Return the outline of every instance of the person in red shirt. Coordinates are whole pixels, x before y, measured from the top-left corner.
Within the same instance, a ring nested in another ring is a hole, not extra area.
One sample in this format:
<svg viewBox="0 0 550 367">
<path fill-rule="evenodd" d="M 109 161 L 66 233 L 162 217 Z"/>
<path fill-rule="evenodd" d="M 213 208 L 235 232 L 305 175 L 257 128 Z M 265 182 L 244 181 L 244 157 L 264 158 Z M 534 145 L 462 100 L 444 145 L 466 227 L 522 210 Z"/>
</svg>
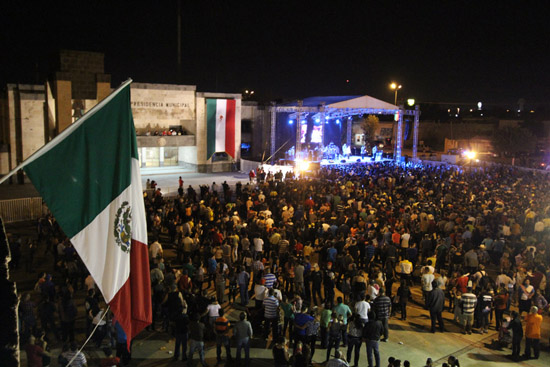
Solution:
<svg viewBox="0 0 550 367">
<path fill-rule="evenodd" d="M 500 330 L 500 328 L 502 321 L 504 312 L 506 309 L 509 297 L 509 295 L 506 289 L 507 288 L 501 288 L 496 296 L 494 300 L 495 308 L 496 330 Z"/>
<path fill-rule="evenodd" d="M 45 342 L 37 343 L 36 338 L 32 334 L 29 339 L 29 343 L 25 346 L 25 350 L 27 354 L 28 366 L 31 367 L 43 367 L 43 361 L 44 357 L 49 359 L 50 355 L 45 349 Z M 40 346 L 41 343 L 44 347 Z"/>
<path fill-rule="evenodd" d="M 462 293 L 466 293 L 469 280 L 469 273 L 466 273 L 458 278 L 456 282 L 456 284 L 457 290 L 461 292 Z"/>
</svg>

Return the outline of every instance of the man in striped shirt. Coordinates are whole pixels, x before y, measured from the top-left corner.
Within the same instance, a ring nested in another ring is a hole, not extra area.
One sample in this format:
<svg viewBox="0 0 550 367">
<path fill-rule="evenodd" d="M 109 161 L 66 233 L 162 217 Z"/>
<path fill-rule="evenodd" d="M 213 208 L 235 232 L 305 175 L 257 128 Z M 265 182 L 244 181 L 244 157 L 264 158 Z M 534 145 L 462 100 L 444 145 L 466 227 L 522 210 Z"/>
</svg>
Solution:
<svg viewBox="0 0 550 367">
<path fill-rule="evenodd" d="M 383 328 L 383 332 L 384 338 L 380 341 L 386 342 L 389 336 L 389 329 L 388 320 L 390 316 L 391 312 L 391 299 L 387 296 L 385 294 L 384 288 L 381 288 L 379 292 L 379 296 L 374 300 L 373 304 L 373 308 L 376 315 L 376 319 L 382 322 Z"/>
<path fill-rule="evenodd" d="M 275 275 L 271 273 L 269 268 L 266 268 L 266 273 L 263 278 L 265 281 L 265 287 L 267 287 L 269 289 L 273 288 L 273 285 L 276 280 L 277 280 Z"/>
<path fill-rule="evenodd" d="M 474 318 L 474 313 L 476 306 L 477 302 L 477 298 L 472 292 L 472 287 L 468 287 L 466 293 L 462 294 L 460 304 L 462 310 L 463 328 L 463 334 L 472 334 L 472 325 Z"/>
<path fill-rule="evenodd" d="M 75 342 L 71 342 L 70 346 L 70 350 L 67 351 L 62 353 L 62 356 L 68 361 L 72 361 L 70 365 L 76 367 L 86 367 L 87 365 L 87 361 L 85 355 L 81 352 L 78 351 L 77 345 Z M 72 360 L 73 358 L 74 356 L 74 360 Z"/>
<path fill-rule="evenodd" d="M 279 302 L 274 295 L 274 291 L 271 287 L 268 292 L 268 297 L 264 299 L 263 304 L 264 310 L 265 326 L 264 337 L 267 338 L 269 334 L 269 329 L 271 324 L 273 336 L 274 341 L 278 336 L 278 318 L 279 314 L 278 312 Z"/>
</svg>

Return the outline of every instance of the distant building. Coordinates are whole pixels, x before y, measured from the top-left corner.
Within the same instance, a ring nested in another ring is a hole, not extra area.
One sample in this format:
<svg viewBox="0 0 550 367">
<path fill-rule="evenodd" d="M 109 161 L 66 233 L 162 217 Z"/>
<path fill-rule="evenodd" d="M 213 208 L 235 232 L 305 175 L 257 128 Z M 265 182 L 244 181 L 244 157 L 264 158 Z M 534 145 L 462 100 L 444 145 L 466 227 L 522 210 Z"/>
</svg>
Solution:
<svg viewBox="0 0 550 367">
<path fill-rule="evenodd" d="M 141 167 L 145 170 L 154 167 L 166 167 L 195 172 L 231 171 L 241 159 L 241 94 L 196 92 L 196 86 L 182 85 L 131 83 L 131 105 L 136 129 Z M 42 85 L 8 84 L 0 100 L 0 174 L 6 174 L 88 111 L 112 91 L 110 74 L 104 74 L 103 53 L 72 51 L 60 51 L 58 70 Z M 256 112 L 257 106 L 250 106 L 248 101 L 245 110 L 248 124 L 261 124 L 263 117 Z M 250 133 L 247 137 L 250 143 L 256 138 Z M 221 138 L 213 134 L 225 134 Z"/>
</svg>

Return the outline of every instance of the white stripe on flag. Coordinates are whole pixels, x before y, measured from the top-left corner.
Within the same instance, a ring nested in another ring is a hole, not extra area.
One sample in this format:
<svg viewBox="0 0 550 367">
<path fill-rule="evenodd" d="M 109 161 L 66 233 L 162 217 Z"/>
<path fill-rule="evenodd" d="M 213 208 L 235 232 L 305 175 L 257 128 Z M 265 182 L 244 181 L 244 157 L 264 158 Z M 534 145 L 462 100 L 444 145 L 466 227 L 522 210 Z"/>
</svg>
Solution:
<svg viewBox="0 0 550 367">
<path fill-rule="evenodd" d="M 225 152 L 226 127 L 226 108 L 227 104 L 226 100 L 222 99 L 218 99 L 216 102 L 216 131 L 215 148 L 215 152 Z"/>
<path fill-rule="evenodd" d="M 132 158 L 132 183 L 86 227 L 74 236 L 71 240 L 102 293 L 106 302 L 109 303 L 129 277 L 130 269 L 130 253 L 123 251 L 115 239 L 114 230 L 117 213 L 123 202 L 127 201 L 131 206 L 132 220 L 131 224 L 132 230 L 132 238 L 147 245 L 146 223 L 138 160 Z"/>
</svg>

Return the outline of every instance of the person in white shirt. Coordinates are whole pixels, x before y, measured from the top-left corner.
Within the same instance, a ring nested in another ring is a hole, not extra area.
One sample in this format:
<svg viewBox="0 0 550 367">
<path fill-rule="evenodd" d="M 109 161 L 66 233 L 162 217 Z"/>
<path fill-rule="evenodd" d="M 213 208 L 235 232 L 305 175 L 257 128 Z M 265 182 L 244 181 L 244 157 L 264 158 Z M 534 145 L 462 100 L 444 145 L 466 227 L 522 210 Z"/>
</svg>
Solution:
<svg viewBox="0 0 550 367">
<path fill-rule="evenodd" d="M 254 291 L 255 305 L 258 310 L 262 307 L 263 303 L 268 291 L 268 289 L 265 285 L 258 283 L 254 285 Z"/>
<path fill-rule="evenodd" d="M 372 278 L 369 282 L 369 285 L 367 291 L 368 295 L 370 296 L 370 300 L 373 301 L 375 300 L 378 295 L 379 291 L 375 282 Z"/>
<path fill-rule="evenodd" d="M 215 321 L 219 316 L 219 310 L 222 308 L 217 301 L 215 297 L 210 298 L 211 303 L 207 306 L 207 309 L 209 320 L 210 325 L 213 326 Z"/>
<path fill-rule="evenodd" d="M 150 258 L 154 260 L 156 262 L 158 262 L 158 258 L 163 256 L 163 250 L 162 246 L 158 241 L 158 239 L 157 239 L 149 246 L 149 250 Z"/>
<path fill-rule="evenodd" d="M 257 236 L 253 238 L 253 242 L 254 248 L 255 253 L 260 253 L 260 255 L 263 251 L 264 240 Z"/>
<path fill-rule="evenodd" d="M 364 324 L 369 321 L 368 320 L 368 312 L 369 312 L 371 308 L 369 303 L 365 301 L 365 297 L 362 293 L 359 297 L 361 298 L 360 299 L 355 305 L 355 313 L 357 314 Z"/>
</svg>

